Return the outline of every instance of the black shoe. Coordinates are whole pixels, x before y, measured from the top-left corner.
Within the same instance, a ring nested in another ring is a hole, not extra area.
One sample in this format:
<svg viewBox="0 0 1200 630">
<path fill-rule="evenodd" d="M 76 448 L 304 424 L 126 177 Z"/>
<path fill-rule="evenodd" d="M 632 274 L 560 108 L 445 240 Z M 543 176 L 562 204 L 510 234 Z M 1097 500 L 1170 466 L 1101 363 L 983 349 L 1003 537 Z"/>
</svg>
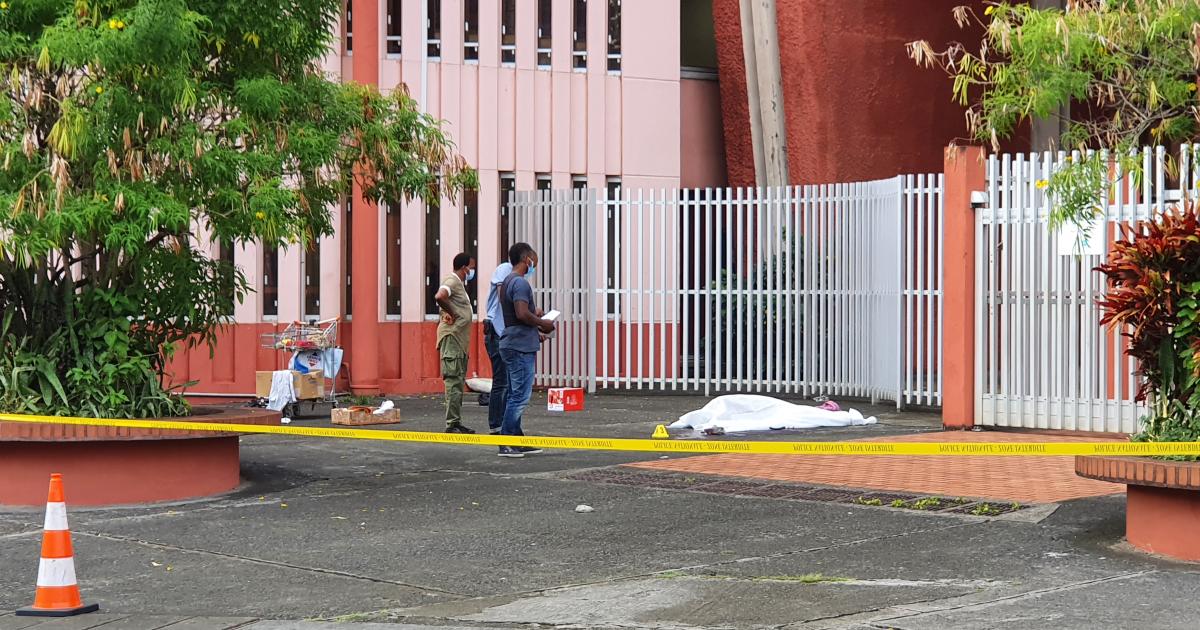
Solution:
<svg viewBox="0 0 1200 630">
<path fill-rule="evenodd" d="M 445 430 L 446 433 L 473 434 L 475 433 L 475 431 L 461 424 L 454 424 L 448 426 Z"/>
<path fill-rule="evenodd" d="M 514 447 L 524 454 L 538 454 L 543 452 L 543 449 L 536 447 L 518 446 L 520 447 Z"/>
<path fill-rule="evenodd" d="M 518 448 L 520 447 L 513 447 L 501 446 L 499 449 L 498 456 L 510 458 L 521 458 L 526 454 Z"/>
<path fill-rule="evenodd" d="M 489 406 L 490 402 L 490 394 L 486 393 L 481 393 L 478 398 L 478 405 L 484 407 Z"/>
<path fill-rule="evenodd" d="M 500 435 L 501 433 L 501 429 L 497 428 L 495 429 L 490 429 L 489 432 L 490 435 Z"/>
</svg>

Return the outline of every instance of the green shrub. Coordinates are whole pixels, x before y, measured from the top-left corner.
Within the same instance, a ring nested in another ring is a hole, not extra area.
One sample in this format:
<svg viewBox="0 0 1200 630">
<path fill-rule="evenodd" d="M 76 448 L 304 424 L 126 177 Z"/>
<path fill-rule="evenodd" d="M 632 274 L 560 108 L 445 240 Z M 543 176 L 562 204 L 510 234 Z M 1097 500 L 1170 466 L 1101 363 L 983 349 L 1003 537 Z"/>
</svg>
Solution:
<svg viewBox="0 0 1200 630">
<path fill-rule="evenodd" d="M 1124 239 L 1114 243 L 1106 263 L 1097 268 L 1108 279 L 1108 291 L 1101 304 L 1104 311 L 1102 324 L 1120 328 L 1129 341 L 1126 353 L 1137 361 L 1142 383 L 1136 398 L 1151 403 L 1152 412 L 1136 439 L 1148 441 L 1200 441 L 1200 362 L 1197 358 L 1200 347 L 1200 220 L 1195 205 L 1188 203 L 1182 208 L 1176 208 L 1145 223 L 1140 232 L 1127 230 Z"/>
</svg>

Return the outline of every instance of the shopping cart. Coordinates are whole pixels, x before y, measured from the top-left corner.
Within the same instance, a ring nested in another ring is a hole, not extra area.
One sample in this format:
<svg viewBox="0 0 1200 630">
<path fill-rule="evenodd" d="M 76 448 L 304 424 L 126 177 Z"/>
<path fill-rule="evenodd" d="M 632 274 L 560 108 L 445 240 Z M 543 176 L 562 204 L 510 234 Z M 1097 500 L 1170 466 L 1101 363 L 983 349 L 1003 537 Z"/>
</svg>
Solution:
<svg viewBox="0 0 1200 630">
<path fill-rule="evenodd" d="M 283 411 L 289 417 L 299 410 L 299 402 L 308 402 L 312 411 L 318 402 L 330 403 L 332 407 L 337 407 L 336 379 L 340 371 L 343 354 L 342 348 L 338 344 L 338 333 L 340 318 L 335 318 L 307 323 L 294 321 L 281 331 L 261 334 L 261 347 L 291 354 L 287 368 L 304 372 L 323 372 L 323 378 L 329 382 L 323 397 L 315 398 L 301 398 Z"/>
</svg>

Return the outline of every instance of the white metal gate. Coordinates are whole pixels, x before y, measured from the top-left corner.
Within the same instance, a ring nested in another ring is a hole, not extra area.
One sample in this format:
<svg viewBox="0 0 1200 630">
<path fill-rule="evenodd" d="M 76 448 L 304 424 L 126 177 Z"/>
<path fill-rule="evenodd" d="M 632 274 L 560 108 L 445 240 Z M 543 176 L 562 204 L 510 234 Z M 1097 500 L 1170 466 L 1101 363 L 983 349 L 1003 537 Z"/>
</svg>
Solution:
<svg viewBox="0 0 1200 630">
<path fill-rule="evenodd" d="M 1181 189 L 1195 187 L 1197 166 L 1192 159 L 1194 148 L 1184 147 L 1177 162 L 1184 184 L 1172 183 L 1166 152 L 1162 147 L 1141 152 L 1141 175 L 1123 172 L 1117 163 L 1113 166 L 1116 183 L 1096 201 L 1104 216 L 1089 235 L 1094 246 L 1083 252 L 1072 235 L 1053 234 L 1048 225 L 1050 202 L 1042 187 L 1067 156 L 1063 154 L 991 156 L 987 166 L 987 202 L 976 214 L 976 420 L 984 425 L 1123 433 L 1137 432 L 1145 407 L 1133 401 L 1139 384 L 1135 363 L 1124 354 L 1125 341 L 1119 332 L 1101 327 L 1099 302 L 1105 291 L 1104 278 L 1093 269 L 1101 263 L 1122 225 L 1132 229 L 1181 198 Z"/>
<path fill-rule="evenodd" d="M 540 384 L 711 393 L 748 392 L 864 398 L 907 404 L 940 405 L 942 175 L 921 175 L 858 183 L 776 188 L 595 191 L 586 190 L 521 192 L 510 203 L 512 240 L 529 242 L 541 255 L 535 292 L 544 307 L 562 310 L 566 321 L 539 357 Z"/>
</svg>

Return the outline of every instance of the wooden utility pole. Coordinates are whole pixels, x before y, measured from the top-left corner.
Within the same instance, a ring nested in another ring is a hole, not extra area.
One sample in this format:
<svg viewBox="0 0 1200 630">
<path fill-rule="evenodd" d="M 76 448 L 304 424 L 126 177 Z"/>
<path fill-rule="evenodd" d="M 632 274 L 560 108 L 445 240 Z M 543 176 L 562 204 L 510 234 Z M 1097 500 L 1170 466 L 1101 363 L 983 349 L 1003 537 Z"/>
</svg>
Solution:
<svg viewBox="0 0 1200 630">
<path fill-rule="evenodd" d="M 1067 123 L 1070 113 L 1070 105 L 1063 105 L 1056 113 L 1047 118 L 1036 118 L 1032 121 L 1031 130 L 1031 150 L 1035 152 L 1056 151 L 1061 149 L 1061 137 L 1067 130 Z M 1065 0 L 1033 0 L 1032 4 L 1034 8 L 1041 10 L 1053 8 L 1065 9 Z"/>
<path fill-rule="evenodd" d="M 763 148 L 762 118 L 760 104 L 758 69 L 756 58 L 756 43 L 752 5 L 756 0 L 740 0 L 740 20 L 745 69 L 745 81 L 748 99 L 748 108 L 754 163 L 755 185 L 760 187 L 765 185 L 765 158 Z"/>
<path fill-rule="evenodd" d="M 752 143 L 754 158 L 756 186 L 783 186 L 789 183 L 787 151 L 787 133 L 781 75 L 776 0 L 740 0 L 740 14 Z"/>
</svg>

